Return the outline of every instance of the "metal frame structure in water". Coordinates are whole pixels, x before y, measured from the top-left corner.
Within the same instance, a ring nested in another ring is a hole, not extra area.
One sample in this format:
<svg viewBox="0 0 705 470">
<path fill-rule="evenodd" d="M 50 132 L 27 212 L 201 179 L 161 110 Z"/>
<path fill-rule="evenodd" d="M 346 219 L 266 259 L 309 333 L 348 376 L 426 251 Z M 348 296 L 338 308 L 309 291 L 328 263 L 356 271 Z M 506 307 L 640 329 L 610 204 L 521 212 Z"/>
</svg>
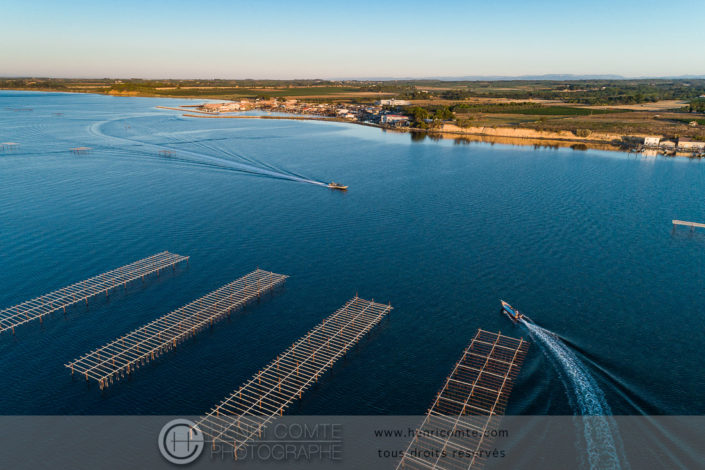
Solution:
<svg viewBox="0 0 705 470">
<path fill-rule="evenodd" d="M 693 231 L 695 227 L 700 228 L 705 228 L 705 224 L 703 223 L 692 222 L 679 220 L 672 220 L 673 228 L 674 231 L 678 225 L 683 226 L 690 227 L 691 231 Z"/>
<path fill-rule="evenodd" d="M 211 440 L 214 448 L 218 442 L 233 447 L 233 457 L 237 459 L 238 449 L 260 436 L 265 427 L 296 400 L 301 398 L 304 391 L 313 385 L 341 357 L 392 310 L 391 305 L 376 303 L 356 296 L 310 331 L 209 412 L 196 426 Z"/>
<path fill-rule="evenodd" d="M 178 263 L 188 261 L 189 257 L 164 251 L 146 258 L 52 292 L 0 311 L 0 333 L 10 330 L 15 334 L 15 327 L 37 319 L 41 322 L 44 316 L 60 310 L 66 313 L 66 308 L 82 301 L 88 302 L 88 299 L 102 293 L 107 296 L 109 291 L 122 286 L 126 287 L 129 282 L 142 278 L 154 273 L 158 275 L 160 271 L 169 267 L 175 268 Z"/>
<path fill-rule="evenodd" d="M 19 148 L 19 144 L 14 142 L 2 142 L 4 143 L 0 143 L 0 151 L 10 150 L 14 150 L 18 148 Z"/>
<path fill-rule="evenodd" d="M 98 382 L 101 390 L 114 382 L 130 374 L 138 367 L 173 349 L 180 343 L 227 316 L 236 309 L 245 306 L 248 302 L 260 298 L 261 294 L 265 293 L 284 283 L 288 276 L 258 269 L 202 297 L 98 348 L 65 365 L 71 372 L 85 377 L 86 381 L 92 379 Z"/>
<path fill-rule="evenodd" d="M 479 468 L 484 462 L 484 457 L 490 449 L 492 431 L 498 428 L 500 418 L 503 413 L 515 379 L 519 372 L 529 346 L 526 341 L 479 329 L 453 370 L 414 436 L 396 469 L 462 469 Z"/>
</svg>

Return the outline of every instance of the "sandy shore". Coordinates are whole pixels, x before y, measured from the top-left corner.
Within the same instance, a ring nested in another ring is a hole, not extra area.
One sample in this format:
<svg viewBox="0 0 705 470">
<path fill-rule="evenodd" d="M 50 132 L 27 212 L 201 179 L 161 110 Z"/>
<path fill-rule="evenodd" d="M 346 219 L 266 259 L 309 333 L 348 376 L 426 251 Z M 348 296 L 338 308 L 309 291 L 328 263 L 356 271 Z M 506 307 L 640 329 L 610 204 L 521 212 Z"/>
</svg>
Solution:
<svg viewBox="0 0 705 470">
<path fill-rule="evenodd" d="M 356 124 L 361 124 L 351 121 L 332 117 L 320 116 L 299 116 L 295 115 L 287 116 L 250 115 L 213 115 L 213 113 L 203 112 L 200 115 L 186 114 L 182 116 L 187 117 L 221 119 L 259 119 L 300 120 L 323 121 L 329 121 L 344 122 Z M 173 108 L 163 108 L 166 109 L 175 109 Z"/>
<path fill-rule="evenodd" d="M 588 139 L 575 137 L 572 133 L 568 132 L 557 133 L 553 132 L 542 132 L 529 129 L 501 128 L 471 128 L 463 129 L 453 125 L 445 124 L 442 129 L 389 128 L 375 124 L 358 122 L 339 118 L 320 116 L 293 115 L 289 116 L 254 115 L 228 115 L 200 112 L 200 114 L 183 114 L 184 117 L 219 119 L 260 119 L 330 121 L 347 123 L 379 128 L 385 131 L 405 133 L 418 133 L 432 138 L 445 139 L 452 139 L 460 143 L 480 142 L 510 145 L 552 147 L 564 147 L 579 150 L 595 149 L 599 150 L 626 151 L 611 142 L 620 140 L 621 136 L 609 134 L 598 134 Z M 164 109 L 185 111 L 181 108 L 158 107 Z"/>
</svg>

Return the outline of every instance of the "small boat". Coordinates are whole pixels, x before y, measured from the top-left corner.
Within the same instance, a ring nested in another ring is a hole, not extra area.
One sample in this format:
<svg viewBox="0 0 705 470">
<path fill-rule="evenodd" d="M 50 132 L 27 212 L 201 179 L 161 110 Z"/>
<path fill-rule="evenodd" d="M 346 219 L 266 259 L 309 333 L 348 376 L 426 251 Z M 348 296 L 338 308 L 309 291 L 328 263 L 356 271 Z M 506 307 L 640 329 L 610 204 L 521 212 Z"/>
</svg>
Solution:
<svg viewBox="0 0 705 470">
<path fill-rule="evenodd" d="M 348 186 L 343 185 L 339 183 L 333 182 L 330 183 L 326 186 L 331 189 L 345 191 L 348 189 Z"/>
<path fill-rule="evenodd" d="M 519 321 L 523 319 L 530 320 L 530 319 L 521 313 L 505 301 L 500 300 L 502 305 L 502 312 L 506 314 L 515 324 Z"/>
</svg>

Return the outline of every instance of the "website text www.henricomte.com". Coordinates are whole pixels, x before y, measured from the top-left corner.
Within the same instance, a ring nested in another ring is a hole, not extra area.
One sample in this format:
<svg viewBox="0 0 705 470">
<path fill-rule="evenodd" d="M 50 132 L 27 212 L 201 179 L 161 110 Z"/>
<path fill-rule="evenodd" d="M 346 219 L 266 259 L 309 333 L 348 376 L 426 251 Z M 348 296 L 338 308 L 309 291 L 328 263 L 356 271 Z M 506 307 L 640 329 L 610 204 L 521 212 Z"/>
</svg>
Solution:
<svg viewBox="0 0 705 470">
<path fill-rule="evenodd" d="M 474 449 L 460 448 L 450 445 L 444 445 L 445 440 L 457 439 L 461 440 L 466 439 L 476 442 L 482 439 L 488 439 L 505 438 L 509 437 L 509 431 L 505 429 L 489 429 L 482 431 L 466 428 L 445 429 L 441 428 L 426 429 L 410 428 L 387 428 L 383 429 L 375 429 L 373 433 L 375 438 L 402 438 L 413 439 L 423 437 L 433 438 L 434 446 L 421 448 L 413 445 L 413 443 L 404 449 L 376 449 L 377 457 L 383 459 L 399 459 L 406 454 L 414 457 L 427 459 L 458 458 L 503 458 L 507 455 L 505 450 L 496 448 L 489 449 L 479 448 Z"/>
<path fill-rule="evenodd" d="M 506 429 L 488 429 L 484 431 L 480 431 L 473 429 L 465 428 L 445 429 L 441 428 L 431 429 L 420 429 L 416 428 L 396 429 L 388 428 L 386 429 L 374 429 L 374 436 L 379 438 L 386 437 L 398 437 L 396 438 L 406 437 L 410 438 L 415 437 L 429 436 L 446 439 L 449 438 L 466 438 L 470 439 L 489 438 L 504 438 L 509 437 L 509 431 Z"/>
</svg>

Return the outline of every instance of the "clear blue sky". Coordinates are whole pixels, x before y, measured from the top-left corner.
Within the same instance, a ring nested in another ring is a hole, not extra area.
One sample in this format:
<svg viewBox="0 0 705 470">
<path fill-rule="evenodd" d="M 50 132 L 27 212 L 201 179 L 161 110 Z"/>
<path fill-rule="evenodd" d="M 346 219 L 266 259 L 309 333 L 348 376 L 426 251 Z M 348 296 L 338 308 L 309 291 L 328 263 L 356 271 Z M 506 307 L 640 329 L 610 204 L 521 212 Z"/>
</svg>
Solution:
<svg viewBox="0 0 705 470">
<path fill-rule="evenodd" d="M 0 76 L 115 77 L 174 78 L 307 78 L 508 75 L 560 73 L 585 74 L 619 74 L 627 76 L 705 75 L 705 0 L 591 0 L 520 0 L 354 1 L 179 1 L 92 1 L 0 0 Z"/>
</svg>

